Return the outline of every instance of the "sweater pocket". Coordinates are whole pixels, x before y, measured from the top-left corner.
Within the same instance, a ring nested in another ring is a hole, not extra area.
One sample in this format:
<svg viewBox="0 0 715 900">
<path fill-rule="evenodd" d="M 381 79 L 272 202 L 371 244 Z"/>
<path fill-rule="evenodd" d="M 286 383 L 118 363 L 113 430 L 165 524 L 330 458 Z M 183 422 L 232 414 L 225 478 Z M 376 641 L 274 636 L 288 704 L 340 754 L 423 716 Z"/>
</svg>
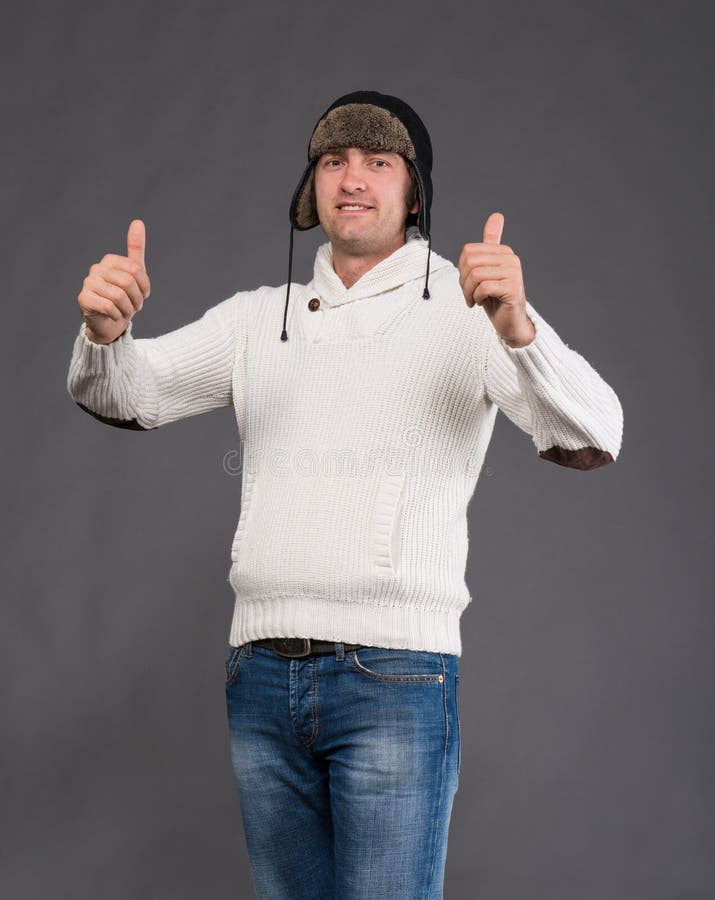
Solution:
<svg viewBox="0 0 715 900">
<path fill-rule="evenodd" d="M 372 535 L 370 559 L 373 570 L 384 575 L 392 576 L 397 573 L 400 560 L 402 513 L 404 502 L 404 488 L 407 474 L 403 472 L 398 474 L 387 474 L 383 477 L 376 496 L 372 527 Z"/>
<path fill-rule="evenodd" d="M 231 549 L 231 559 L 233 563 L 237 563 L 246 530 L 246 525 L 250 513 L 251 505 L 255 484 L 256 473 L 248 470 L 244 468 L 243 475 L 241 505 L 240 515 L 234 536 Z"/>
</svg>

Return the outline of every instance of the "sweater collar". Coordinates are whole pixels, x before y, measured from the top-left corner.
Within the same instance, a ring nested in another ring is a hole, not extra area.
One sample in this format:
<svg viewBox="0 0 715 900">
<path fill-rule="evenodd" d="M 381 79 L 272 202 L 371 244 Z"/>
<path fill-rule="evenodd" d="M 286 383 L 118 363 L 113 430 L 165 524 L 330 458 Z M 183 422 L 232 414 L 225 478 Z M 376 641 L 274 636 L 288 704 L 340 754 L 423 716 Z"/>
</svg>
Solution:
<svg viewBox="0 0 715 900">
<path fill-rule="evenodd" d="M 332 266 L 332 245 L 329 241 L 320 246 L 316 254 L 312 284 L 324 306 L 335 307 L 349 302 L 374 296 L 393 290 L 410 281 L 424 279 L 428 252 L 428 242 L 421 237 L 414 226 L 407 231 L 405 244 L 400 247 L 361 276 L 348 290 L 347 290 Z M 430 270 L 435 271 L 451 264 L 448 260 L 440 256 L 432 249 L 431 253 Z"/>
</svg>

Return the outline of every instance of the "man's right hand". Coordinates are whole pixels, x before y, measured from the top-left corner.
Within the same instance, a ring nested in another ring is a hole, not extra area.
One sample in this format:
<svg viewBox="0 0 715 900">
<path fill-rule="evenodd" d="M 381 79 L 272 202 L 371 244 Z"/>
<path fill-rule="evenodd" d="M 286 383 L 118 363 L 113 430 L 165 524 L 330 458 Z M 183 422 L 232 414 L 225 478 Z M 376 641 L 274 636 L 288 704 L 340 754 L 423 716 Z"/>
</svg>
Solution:
<svg viewBox="0 0 715 900">
<path fill-rule="evenodd" d="M 86 337 L 96 343 L 109 344 L 123 334 L 134 314 L 142 308 L 144 300 L 149 296 L 151 287 L 145 264 L 145 227 L 142 220 L 135 219 L 130 224 L 127 236 L 127 256 L 106 254 L 100 262 L 92 265 L 84 281 L 82 289 L 78 296 L 78 301 L 86 326 Z"/>
</svg>

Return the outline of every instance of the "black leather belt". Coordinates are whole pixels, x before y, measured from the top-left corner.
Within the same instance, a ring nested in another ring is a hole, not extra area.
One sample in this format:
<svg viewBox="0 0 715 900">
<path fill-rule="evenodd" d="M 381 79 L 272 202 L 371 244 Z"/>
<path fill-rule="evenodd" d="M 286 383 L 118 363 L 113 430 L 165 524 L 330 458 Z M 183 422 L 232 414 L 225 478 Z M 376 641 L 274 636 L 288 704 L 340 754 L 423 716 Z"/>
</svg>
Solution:
<svg viewBox="0 0 715 900">
<path fill-rule="evenodd" d="M 249 642 L 253 645 L 270 648 L 282 656 L 294 658 L 307 656 L 313 654 L 335 654 L 336 642 L 304 638 L 275 638 L 256 640 Z M 366 645 L 343 643 L 344 651 L 350 651 L 360 649 Z"/>
</svg>

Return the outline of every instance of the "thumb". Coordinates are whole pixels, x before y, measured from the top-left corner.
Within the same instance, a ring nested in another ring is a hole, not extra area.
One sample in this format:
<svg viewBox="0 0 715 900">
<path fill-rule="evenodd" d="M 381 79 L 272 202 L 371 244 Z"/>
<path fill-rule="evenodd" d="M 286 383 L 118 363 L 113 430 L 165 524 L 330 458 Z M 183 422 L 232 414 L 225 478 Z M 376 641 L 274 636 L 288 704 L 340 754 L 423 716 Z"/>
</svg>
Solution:
<svg viewBox="0 0 715 900">
<path fill-rule="evenodd" d="M 145 257 L 145 251 L 146 237 L 145 226 L 142 220 L 136 219 L 130 223 L 127 236 L 127 254 L 130 259 L 138 263 L 146 270 Z"/>
<path fill-rule="evenodd" d="M 498 212 L 493 212 L 488 218 L 484 226 L 483 243 L 499 244 L 501 240 L 504 224 L 504 215 Z"/>
</svg>

